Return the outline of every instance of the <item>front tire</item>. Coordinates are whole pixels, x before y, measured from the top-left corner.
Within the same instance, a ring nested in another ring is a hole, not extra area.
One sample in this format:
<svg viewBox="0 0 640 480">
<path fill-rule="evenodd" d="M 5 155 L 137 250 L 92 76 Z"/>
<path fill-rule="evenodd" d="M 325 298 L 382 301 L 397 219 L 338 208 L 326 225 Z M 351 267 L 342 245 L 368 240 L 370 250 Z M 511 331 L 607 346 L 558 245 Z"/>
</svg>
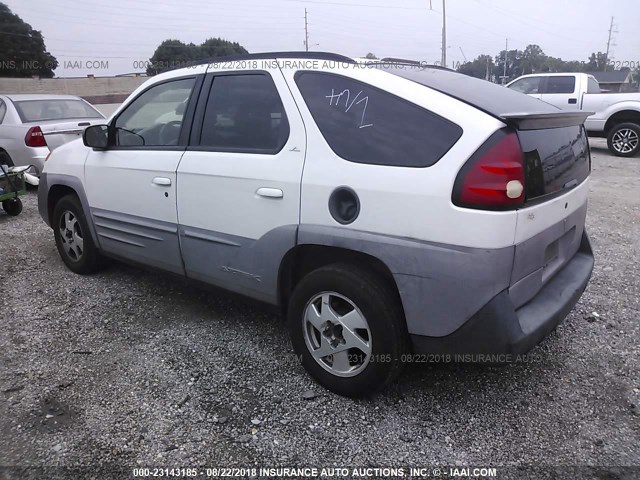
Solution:
<svg viewBox="0 0 640 480">
<path fill-rule="evenodd" d="M 338 394 L 350 397 L 366 396 L 382 388 L 395 380 L 401 371 L 407 343 L 406 325 L 399 300 L 393 293 L 390 285 L 376 273 L 353 265 L 336 264 L 317 269 L 304 277 L 295 288 L 289 303 L 288 320 L 293 347 L 304 367 L 318 383 Z"/>
<path fill-rule="evenodd" d="M 54 208 L 52 223 L 56 245 L 59 253 L 66 266 L 75 273 L 82 274 L 94 273 L 102 269 L 104 265 L 104 261 L 93 241 L 84 212 L 78 199 L 75 195 L 67 195 L 58 201 Z"/>
<path fill-rule="evenodd" d="M 622 123 L 614 126 L 609 133 L 607 137 L 607 144 L 609 149 L 614 155 L 622 157 L 632 157 L 640 152 L 640 125 L 633 123 Z"/>
</svg>

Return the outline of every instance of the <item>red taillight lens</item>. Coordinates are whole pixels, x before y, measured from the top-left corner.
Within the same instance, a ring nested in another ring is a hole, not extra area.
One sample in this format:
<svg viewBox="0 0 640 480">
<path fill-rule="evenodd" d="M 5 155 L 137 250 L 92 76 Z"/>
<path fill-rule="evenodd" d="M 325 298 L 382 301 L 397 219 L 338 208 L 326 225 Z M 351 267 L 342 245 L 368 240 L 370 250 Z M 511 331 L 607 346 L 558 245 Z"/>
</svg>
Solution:
<svg viewBox="0 0 640 480">
<path fill-rule="evenodd" d="M 47 145 L 43 132 L 39 126 L 34 126 L 29 129 L 25 137 L 25 144 L 30 147 L 46 147 Z"/>
<path fill-rule="evenodd" d="M 515 133 L 505 134 L 501 132 L 489 140 L 487 144 L 481 148 L 479 152 L 470 159 L 460 172 L 454 186 L 453 201 L 456 205 L 469 208 L 503 210 L 514 208 L 524 204 L 525 196 L 525 173 L 523 155 L 518 138 Z"/>
</svg>

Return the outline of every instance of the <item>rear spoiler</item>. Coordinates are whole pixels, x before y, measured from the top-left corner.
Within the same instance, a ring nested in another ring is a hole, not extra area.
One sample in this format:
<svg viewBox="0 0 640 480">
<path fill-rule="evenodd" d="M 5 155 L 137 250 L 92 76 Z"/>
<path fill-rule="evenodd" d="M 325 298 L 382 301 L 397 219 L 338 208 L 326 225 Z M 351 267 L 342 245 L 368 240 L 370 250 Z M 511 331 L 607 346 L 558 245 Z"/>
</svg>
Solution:
<svg viewBox="0 0 640 480">
<path fill-rule="evenodd" d="M 503 120 L 508 124 L 520 130 L 532 130 L 558 128 L 582 125 L 587 118 L 596 112 L 572 111 L 560 111 L 551 113 L 512 113 L 502 114 L 498 117 Z"/>
</svg>

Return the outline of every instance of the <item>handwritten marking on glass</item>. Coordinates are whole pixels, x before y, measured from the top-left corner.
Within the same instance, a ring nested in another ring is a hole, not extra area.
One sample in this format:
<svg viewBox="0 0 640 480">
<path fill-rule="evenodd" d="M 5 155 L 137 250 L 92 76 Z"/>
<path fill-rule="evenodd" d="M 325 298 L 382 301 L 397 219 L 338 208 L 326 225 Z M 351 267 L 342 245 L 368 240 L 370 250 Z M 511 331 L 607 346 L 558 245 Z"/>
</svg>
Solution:
<svg viewBox="0 0 640 480">
<path fill-rule="evenodd" d="M 331 94 L 326 96 L 330 101 L 329 105 L 339 107 L 342 99 L 345 99 L 344 103 L 345 113 L 348 113 L 354 104 L 359 105 L 364 102 L 359 128 L 360 129 L 373 126 L 373 123 L 365 124 L 365 117 L 368 105 L 369 97 L 366 96 L 358 100 L 363 92 L 362 90 L 358 92 L 356 96 L 351 101 L 351 93 L 349 89 L 345 89 L 338 94 L 335 93 L 335 89 L 332 87 Z M 335 105 L 333 104 L 335 99 Z"/>
</svg>

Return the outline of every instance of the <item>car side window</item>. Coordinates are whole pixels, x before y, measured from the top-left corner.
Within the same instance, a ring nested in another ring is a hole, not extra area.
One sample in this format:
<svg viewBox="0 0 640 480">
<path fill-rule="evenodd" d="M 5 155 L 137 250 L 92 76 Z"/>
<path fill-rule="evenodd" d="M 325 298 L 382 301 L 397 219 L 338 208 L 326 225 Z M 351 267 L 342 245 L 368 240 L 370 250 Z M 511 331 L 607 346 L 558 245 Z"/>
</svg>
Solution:
<svg viewBox="0 0 640 480">
<path fill-rule="evenodd" d="M 219 151 L 227 151 L 253 153 L 276 153 L 282 149 L 289 136 L 289 123 L 278 91 L 270 76 L 266 74 L 245 74 L 219 75 L 214 78 L 206 107 L 200 139 L 200 146 Z"/>
<path fill-rule="evenodd" d="M 192 77 L 166 82 L 152 87 L 133 100 L 117 118 L 115 122 L 115 132 L 116 146 L 174 146 L 178 144 L 184 114 L 196 80 Z"/>
<path fill-rule="evenodd" d="M 0 100 L 0 124 L 2 124 L 6 113 L 7 108 L 4 102 L 5 101 Z"/>
<path fill-rule="evenodd" d="M 601 90 L 598 82 L 593 78 L 589 77 L 588 80 L 588 88 L 587 93 L 601 93 Z"/>
<path fill-rule="evenodd" d="M 436 163 L 458 140 L 462 134 L 461 127 L 434 113 L 394 95 L 362 82 L 337 74 L 313 72 L 298 72 L 295 77 L 296 83 L 315 122 L 331 149 L 339 156 L 348 161 L 366 164 L 408 167 L 427 167 Z"/>
<path fill-rule="evenodd" d="M 547 82 L 543 92 L 541 93 L 548 94 L 570 94 L 574 93 L 575 89 L 575 76 L 551 76 L 547 78 Z"/>
<path fill-rule="evenodd" d="M 540 86 L 542 77 L 528 77 L 517 81 L 510 85 L 509 88 L 518 92 L 526 94 L 540 94 Z"/>
</svg>

